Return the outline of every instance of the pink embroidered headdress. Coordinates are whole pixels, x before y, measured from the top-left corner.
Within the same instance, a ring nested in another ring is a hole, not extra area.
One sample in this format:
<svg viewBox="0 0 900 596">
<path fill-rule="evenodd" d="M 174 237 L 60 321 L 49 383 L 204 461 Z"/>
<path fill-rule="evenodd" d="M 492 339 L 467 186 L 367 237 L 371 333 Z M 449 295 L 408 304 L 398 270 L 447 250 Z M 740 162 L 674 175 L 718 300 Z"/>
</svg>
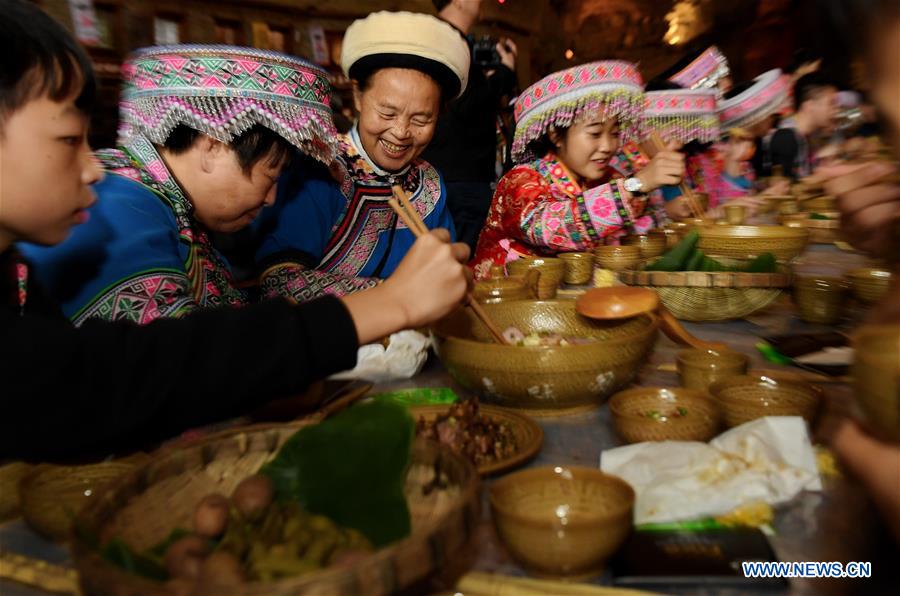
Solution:
<svg viewBox="0 0 900 596">
<path fill-rule="evenodd" d="M 719 118 L 717 112 L 716 91 L 711 89 L 676 89 L 645 92 L 644 104 L 643 136 L 649 136 L 651 132 L 657 131 L 664 140 L 677 140 L 685 144 L 695 140 L 704 143 L 715 141 L 720 137 Z"/>
<path fill-rule="evenodd" d="M 517 125 L 512 147 L 512 157 L 517 162 L 522 162 L 532 157 L 529 144 L 542 138 L 551 126 L 566 128 L 587 115 L 599 113 L 604 117 L 617 117 L 624 142 L 638 137 L 640 119 L 643 109 L 643 82 L 636 66 L 628 62 L 611 60 L 590 63 L 577 66 L 551 74 L 530 86 L 520 95 L 515 104 L 515 117 Z"/>
<path fill-rule="evenodd" d="M 124 140 L 136 133 L 141 133 L 154 143 L 163 144 L 176 125 L 185 125 L 226 143 L 256 124 L 267 127 L 307 154 L 325 163 L 330 163 L 335 155 L 337 133 L 334 127 L 330 105 L 331 88 L 324 70 L 304 60 L 279 53 L 242 47 L 210 45 L 179 45 L 146 48 L 135 52 L 122 67 L 124 83 L 120 108 L 120 139 Z"/>
</svg>

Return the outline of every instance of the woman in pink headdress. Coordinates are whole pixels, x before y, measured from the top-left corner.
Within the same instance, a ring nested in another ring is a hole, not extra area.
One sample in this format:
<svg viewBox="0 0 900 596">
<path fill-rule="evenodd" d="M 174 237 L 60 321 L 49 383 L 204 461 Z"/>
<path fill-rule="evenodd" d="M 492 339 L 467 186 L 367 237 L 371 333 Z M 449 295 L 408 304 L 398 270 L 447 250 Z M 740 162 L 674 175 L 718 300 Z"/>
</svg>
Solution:
<svg viewBox="0 0 900 596">
<path fill-rule="evenodd" d="M 567 251 L 589 250 L 623 231 L 643 231 L 659 225 L 655 214 L 647 212 L 647 194 L 666 184 L 678 184 L 684 172 L 683 156 L 675 152 L 661 151 L 634 176 L 623 178 L 610 166 L 622 143 L 637 137 L 643 106 L 642 80 L 634 65 L 620 61 L 602 61 L 582 65 L 551 74 L 525 90 L 516 103 L 515 111 L 517 127 L 512 148 L 513 158 L 518 164 L 500 180 L 472 262 L 476 278 L 485 278 L 493 264 L 501 265 L 524 256 L 554 254 Z"/>
</svg>

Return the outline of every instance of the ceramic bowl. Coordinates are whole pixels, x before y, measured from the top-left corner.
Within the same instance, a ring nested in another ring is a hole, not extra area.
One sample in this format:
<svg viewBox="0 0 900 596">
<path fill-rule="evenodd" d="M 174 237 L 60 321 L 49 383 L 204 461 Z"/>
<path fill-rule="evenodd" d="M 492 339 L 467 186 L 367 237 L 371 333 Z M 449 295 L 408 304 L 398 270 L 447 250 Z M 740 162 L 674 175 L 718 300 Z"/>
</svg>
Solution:
<svg viewBox="0 0 900 596">
<path fill-rule="evenodd" d="M 562 253 L 557 256 L 564 262 L 564 280 L 566 284 L 575 285 L 583 285 L 589 283 L 592 279 L 594 267 L 594 255 L 589 252 L 576 252 L 574 253 Z"/>
<path fill-rule="evenodd" d="M 882 326 L 862 326 L 854 337 L 855 359 L 852 370 L 857 401 L 868 423 L 880 434 L 891 441 L 900 442 L 900 324 Z"/>
<path fill-rule="evenodd" d="M 710 392 L 721 408 L 725 424 L 729 428 L 766 416 L 801 416 L 812 426 L 822 402 L 823 394 L 821 389 L 808 383 L 779 380 L 763 375 L 746 375 L 730 378 L 713 384 L 710 388 Z"/>
<path fill-rule="evenodd" d="M 515 301 L 486 305 L 484 309 L 501 330 L 514 325 L 525 334 L 544 331 L 577 337 L 595 338 L 599 341 L 576 345 L 523 347 L 497 344 L 470 309 L 459 309 L 433 326 L 437 353 L 452 377 L 464 387 L 481 395 L 486 402 L 526 410 L 533 415 L 558 415 L 572 411 L 596 408 L 603 399 L 630 381 L 652 349 L 659 323 L 655 316 L 646 315 L 618 321 L 596 321 L 579 315 L 572 300 L 551 301 Z"/>
<path fill-rule="evenodd" d="M 763 195 L 759 197 L 764 199 L 759 210 L 761 213 L 776 212 L 781 213 L 781 205 L 784 203 L 797 203 L 797 198 L 793 195 Z"/>
<path fill-rule="evenodd" d="M 639 248 L 642 259 L 648 259 L 657 257 L 663 254 L 667 248 L 667 242 L 666 235 L 660 231 L 652 231 L 647 234 L 633 235 L 626 237 L 624 241 L 625 245 L 630 246 L 635 246 Z"/>
<path fill-rule="evenodd" d="M 756 226 L 744 225 L 740 226 L 701 226 L 697 228 L 700 234 L 698 248 L 707 254 L 737 258 L 753 258 L 767 252 L 773 253 L 778 260 L 788 261 L 801 254 L 807 244 L 809 233 L 804 229 L 770 225 Z"/>
<path fill-rule="evenodd" d="M 892 274 L 888 269 L 872 268 L 862 268 L 849 271 L 846 276 L 850 283 L 853 294 L 859 301 L 867 303 L 874 303 L 880 301 L 888 292 L 892 278 Z"/>
<path fill-rule="evenodd" d="M 538 574 L 556 577 L 583 578 L 601 574 L 606 562 L 625 541 L 631 530 L 635 494 L 632 488 L 622 480 L 593 468 L 556 466 L 527 469 L 501 478 L 491 486 L 489 496 L 494 521 L 499 535 L 513 557 Z"/>
<path fill-rule="evenodd" d="M 746 355 L 728 350 L 708 350 L 692 348 L 679 351 L 676 356 L 676 365 L 681 385 L 688 389 L 706 392 L 711 384 L 724 379 L 745 374 L 749 361 Z"/>
<path fill-rule="evenodd" d="M 618 271 L 634 266 L 642 260 L 641 249 L 636 246 L 599 246 L 594 251 L 596 263 L 602 268 L 611 270 Z"/>
<path fill-rule="evenodd" d="M 832 325 L 840 320 L 847 294 L 851 285 L 841 278 L 833 277 L 806 277 L 796 279 L 794 283 L 794 301 L 797 307 L 800 318 L 804 321 L 815 324 Z"/>
<path fill-rule="evenodd" d="M 746 216 L 746 205 L 741 205 L 727 204 L 724 206 L 725 216 L 725 221 L 730 225 L 741 225 L 744 223 Z"/>
<path fill-rule="evenodd" d="M 721 418 L 718 405 L 704 392 L 680 388 L 638 387 L 615 394 L 609 401 L 609 406 L 614 418 L 614 424 L 619 435 L 628 443 L 671 440 L 688 441 L 708 441 L 716 435 Z"/>
<path fill-rule="evenodd" d="M 829 195 L 824 195 L 809 199 L 803 200 L 800 204 L 802 210 L 812 212 L 834 211 L 838 210 L 837 200 L 835 196 Z"/>
<path fill-rule="evenodd" d="M 530 269 L 524 276 L 506 277 L 502 266 L 493 266 L 491 270 L 491 277 L 474 285 L 473 295 L 476 300 L 483 303 L 497 303 L 503 301 L 533 299 L 537 298 L 538 286 L 541 272 L 536 269 Z"/>
<path fill-rule="evenodd" d="M 525 276 L 529 269 L 537 269 L 540 273 L 540 278 L 537 285 L 537 298 L 542 299 L 554 298 L 559 287 L 563 280 L 565 272 L 565 264 L 562 259 L 551 257 L 524 257 L 508 263 L 507 268 L 511 276 Z"/>
</svg>

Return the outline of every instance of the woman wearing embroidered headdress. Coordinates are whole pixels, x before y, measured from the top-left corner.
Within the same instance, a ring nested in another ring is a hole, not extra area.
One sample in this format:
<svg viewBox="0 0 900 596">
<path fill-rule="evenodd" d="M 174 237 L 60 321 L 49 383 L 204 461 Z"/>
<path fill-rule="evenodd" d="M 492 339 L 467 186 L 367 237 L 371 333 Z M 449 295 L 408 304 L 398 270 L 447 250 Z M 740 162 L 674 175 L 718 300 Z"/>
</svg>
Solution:
<svg viewBox="0 0 900 596">
<path fill-rule="evenodd" d="M 419 157 L 433 136 L 442 105 L 460 95 L 466 86 L 470 61 L 468 45 L 451 25 L 428 15 L 403 12 L 378 12 L 351 24 L 344 37 L 341 62 L 344 71 L 353 83 L 354 99 L 359 116 L 350 132 L 338 138 L 339 152 L 332 173 L 339 182 L 336 186 L 327 175 L 316 177 L 305 167 L 295 167 L 280 180 L 277 205 L 262 216 L 258 231 L 261 238 L 257 255 L 261 286 L 266 296 L 284 296 L 301 302 L 324 294 L 341 295 L 371 286 L 390 275 L 414 241 L 414 234 L 400 221 L 388 203 L 395 185 L 402 187 L 427 227 L 453 229 L 440 172 Z"/>
<path fill-rule="evenodd" d="M 229 262 L 210 243 L 208 232 L 233 232 L 248 226 L 265 206 L 272 204 L 281 171 L 299 151 L 326 164 L 334 160 L 336 136 L 328 103 L 330 89 L 325 72 L 308 62 L 282 54 L 240 47 L 187 45 L 150 48 L 139 51 L 125 63 L 121 113 L 121 148 L 97 152 L 107 177 L 95 186 L 98 202 L 82 215 L 85 219 L 67 240 L 55 246 L 22 245 L 22 252 L 34 263 L 38 278 L 77 326 L 91 319 L 122 320 L 145 324 L 160 318 L 179 318 L 202 307 L 239 306 L 248 303 L 248 296 L 233 283 Z"/>
<path fill-rule="evenodd" d="M 642 81 L 634 64 L 618 61 L 602 61 L 574 67 L 552 74 L 531 86 L 517 100 L 515 110 L 517 127 L 512 148 L 513 157 L 519 164 L 502 178 L 496 190 L 485 227 L 480 236 L 473 263 L 476 279 L 487 276 L 492 265 L 501 265 L 526 255 L 549 255 L 567 251 L 589 250 L 623 232 L 644 231 L 659 223 L 646 212 L 647 194 L 664 185 L 679 183 L 684 171 L 683 156 L 671 151 L 661 151 L 632 177 L 623 178 L 611 165 L 623 142 L 637 138 L 643 107 Z"/>
<path fill-rule="evenodd" d="M 751 161 L 756 151 L 756 142 L 767 134 L 772 127 L 775 117 L 787 101 L 789 85 L 779 69 L 764 73 L 752 81 L 736 86 L 717 104 L 723 137 L 722 141 L 688 162 L 688 175 L 709 194 L 711 206 L 738 199 L 754 208 L 756 200 L 748 196 L 753 194 L 757 176 Z M 788 188 L 769 188 L 764 193 L 783 194 Z"/>
<path fill-rule="evenodd" d="M 674 82 L 657 80 L 649 82 L 645 94 L 645 105 L 642 135 L 646 138 L 655 133 L 673 148 L 686 156 L 687 171 L 683 183 L 700 193 L 707 191 L 689 175 L 690 163 L 699 154 L 707 150 L 712 142 L 718 141 L 720 135 L 719 120 L 716 108 L 717 90 L 706 88 L 682 89 Z M 667 215 L 672 219 L 684 219 L 692 216 L 679 186 L 672 185 L 661 188 Z"/>
<path fill-rule="evenodd" d="M 200 307 L 246 304 L 247 296 L 233 284 L 229 264 L 210 243 L 208 232 L 234 232 L 249 225 L 264 206 L 273 203 L 276 178 L 297 149 L 327 164 L 333 158 L 335 133 L 328 104 L 330 88 L 323 70 L 307 62 L 277 53 L 237 47 L 184 45 L 155 47 L 137 51 L 123 66 L 124 83 L 121 102 L 120 148 L 96 153 L 108 175 L 95 188 L 99 201 L 66 241 L 54 247 L 22 246 L 24 255 L 35 263 L 41 282 L 61 303 L 65 312 L 78 326 L 89 319 L 126 320 L 144 324 L 161 317 L 179 317 Z"/>
</svg>

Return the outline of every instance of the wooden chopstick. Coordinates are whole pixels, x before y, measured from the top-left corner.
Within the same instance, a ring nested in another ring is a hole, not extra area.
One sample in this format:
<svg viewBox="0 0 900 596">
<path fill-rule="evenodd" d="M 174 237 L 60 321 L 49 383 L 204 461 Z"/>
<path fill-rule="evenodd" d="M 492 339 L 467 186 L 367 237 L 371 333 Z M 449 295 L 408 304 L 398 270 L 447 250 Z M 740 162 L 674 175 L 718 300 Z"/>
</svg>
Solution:
<svg viewBox="0 0 900 596">
<path fill-rule="evenodd" d="M 396 198 L 389 199 L 388 203 L 398 216 L 411 231 L 416 239 L 430 232 L 420 217 L 418 213 L 411 205 L 405 192 L 399 185 L 394 185 L 393 191 Z M 475 300 L 471 293 L 467 293 L 467 304 L 486 327 L 497 342 L 504 345 L 508 344 L 499 329 L 479 303 Z"/>
<path fill-rule="evenodd" d="M 678 186 L 687 202 L 688 206 L 695 218 L 703 219 L 706 215 L 689 185 L 683 181 Z M 665 144 L 657 131 L 651 132 L 651 140 L 657 152 L 666 150 Z"/>
</svg>

